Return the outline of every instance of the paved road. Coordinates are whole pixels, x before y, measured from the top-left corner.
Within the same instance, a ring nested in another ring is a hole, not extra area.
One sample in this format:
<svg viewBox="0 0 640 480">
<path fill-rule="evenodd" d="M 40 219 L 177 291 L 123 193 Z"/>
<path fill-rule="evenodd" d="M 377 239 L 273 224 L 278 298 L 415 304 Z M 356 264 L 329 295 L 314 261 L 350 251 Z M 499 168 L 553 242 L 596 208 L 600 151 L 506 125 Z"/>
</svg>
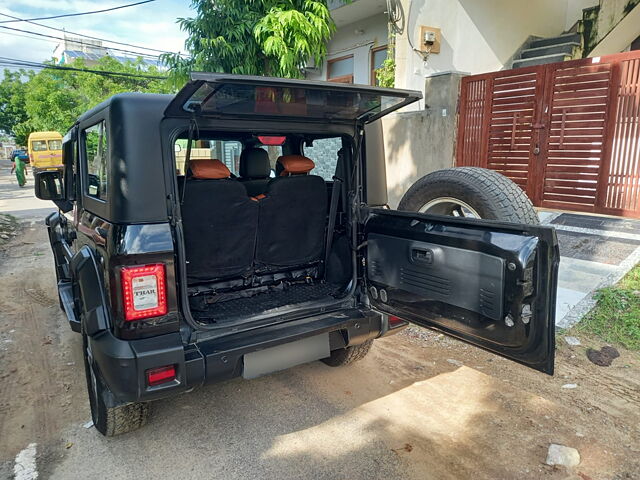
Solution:
<svg viewBox="0 0 640 480">
<path fill-rule="evenodd" d="M 640 468 L 640 357 L 624 351 L 609 369 L 593 366 L 584 355 L 585 346 L 600 346 L 585 337 L 580 348 L 559 344 L 556 377 L 548 377 L 447 338 L 417 328 L 376 342 L 369 356 L 350 367 L 333 369 L 317 362 L 249 381 L 237 380 L 209 386 L 175 398 L 154 403 L 151 423 L 140 431 L 107 440 L 86 424 L 89 417 L 80 350 L 80 338 L 70 331 L 57 304 L 51 252 L 41 221 L 26 222 L 22 231 L 0 253 L 0 478 L 39 479 L 156 479 L 160 478 L 289 479 L 307 478 L 320 479 L 526 479 L 633 478 Z M 31 191 L 9 184 L 6 175 L 0 177 L 1 207 L 30 221 L 51 207 L 28 197 Z M 580 466 L 570 471 L 543 465 L 549 443 L 558 443 L 578 448 L 582 458 Z M 563 389 L 564 384 L 577 384 L 577 389 Z"/>
<path fill-rule="evenodd" d="M 32 221 L 38 221 L 42 220 L 50 213 L 56 210 L 52 202 L 40 200 L 35 197 L 33 193 L 33 178 L 30 167 L 27 179 L 27 183 L 24 188 L 20 188 L 14 175 L 11 175 L 10 170 L 12 165 L 10 161 L 6 160 L 0 160 L 0 212 L 10 214 L 23 220 Z"/>
</svg>

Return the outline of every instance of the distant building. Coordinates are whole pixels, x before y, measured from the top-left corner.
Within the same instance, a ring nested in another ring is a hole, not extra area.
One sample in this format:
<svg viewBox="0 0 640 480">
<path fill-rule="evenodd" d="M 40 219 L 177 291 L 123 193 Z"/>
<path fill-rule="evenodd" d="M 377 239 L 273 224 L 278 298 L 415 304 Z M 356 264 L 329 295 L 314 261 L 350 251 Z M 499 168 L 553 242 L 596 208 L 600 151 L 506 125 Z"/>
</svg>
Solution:
<svg viewBox="0 0 640 480">
<path fill-rule="evenodd" d="M 76 37 L 72 37 L 65 34 L 62 42 L 58 44 L 54 51 L 53 55 L 57 60 L 59 65 L 69 65 L 79 58 L 83 60 L 86 66 L 94 65 L 103 57 L 108 56 L 117 60 L 122 63 L 129 61 L 134 62 L 139 58 L 133 53 L 122 52 L 103 46 L 102 41 Z M 144 56 L 142 59 L 147 66 L 153 66 L 162 69 L 166 68 L 157 57 Z"/>
</svg>

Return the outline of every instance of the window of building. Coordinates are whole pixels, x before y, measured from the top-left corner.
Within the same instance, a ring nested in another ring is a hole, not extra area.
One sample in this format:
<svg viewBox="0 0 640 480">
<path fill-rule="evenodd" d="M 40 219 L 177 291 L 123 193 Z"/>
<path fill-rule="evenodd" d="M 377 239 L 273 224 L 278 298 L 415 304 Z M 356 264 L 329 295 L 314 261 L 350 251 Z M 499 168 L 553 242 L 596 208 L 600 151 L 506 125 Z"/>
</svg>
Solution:
<svg viewBox="0 0 640 480">
<path fill-rule="evenodd" d="M 343 83 L 353 83 L 354 79 L 354 60 L 353 55 L 328 60 L 328 66 L 327 79 L 332 82 Z"/>
<path fill-rule="evenodd" d="M 388 52 L 388 48 L 386 45 L 372 49 L 371 54 L 371 75 L 370 81 L 371 85 L 379 85 L 379 83 L 376 74 L 376 70 L 380 69 L 387 57 Z"/>
<path fill-rule="evenodd" d="M 86 186 L 85 191 L 88 196 L 107 201 L 108 171 L 108 143 L 105 120 L 100 122 L 88 128 L 83 131 L 83 135 L 87 176 L 86 177 Z"/>
</svg>

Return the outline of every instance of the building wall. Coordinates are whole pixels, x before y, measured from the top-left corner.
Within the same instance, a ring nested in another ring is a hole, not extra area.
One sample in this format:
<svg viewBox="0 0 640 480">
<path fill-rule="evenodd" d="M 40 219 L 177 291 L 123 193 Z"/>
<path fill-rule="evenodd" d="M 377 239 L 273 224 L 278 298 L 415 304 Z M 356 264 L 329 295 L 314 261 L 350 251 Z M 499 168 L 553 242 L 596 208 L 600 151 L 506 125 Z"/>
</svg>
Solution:
<svg viewBox="0 0 640 480">
<path fill-rule="evenodd" d="M 502 70 L 529 36 L 549 37 L 561 34 L 581 17 L 581 9 L 597 3 L 597 0 L 481 0 L 402 0 L 406 22 L 405 32 L 397 38 L 396 65 L 396 86 L 400 88 L 422 89 L 425 77 L 436 72 L 456 71 L 474 74 Z M 441 50 L 439 54 L 431 54 L 426 64 L 411 48 L 407 39 L 410 34 L 414 46 L 418 46 L 420 25 L 440 28 L 442 33 Z"/>
<path fill-rule="evenodd" d="M 378 14 L 341 27 L 336 31 L 328 46 L 328 60 L 342 57 L 353 54 L 354 58 L 354 83 L 361 84 L 370 84 L 370 65 L 371 49 L 379 46 L 386 45 L 388 41 L 388 29 L 387 16 L 383 14 Z M 327 80 L 327 63 L 326 59 L 321 68 L 314 71 L 308 71 L 306 78 L 310 80 Z"/>
<path fill-rule="evenodd" d="M 598 4 L 598 1 L 592 0 L 567 0 L 567 10 L 566 17 L 565 30 L 569 30 L 574 25 L 576 21 L 582 18 L 583 10 L 587 8 L 592 7 Z"/>
<path fill-rule="evenodd" d="M 456 114 L 460 81 L 463 75 L 451 73 L 431 76 L 425 80 L 425 102 L 427 106 L 424 110 L 391 114 L 382 119 L 388 195 L 390 208 L 396 208 L 403 195 L 414 182 L 423 176 L 436 170 L 452 167 L 454 163 L 454 153 L 457 121 Z"/>
<path fill-rule="evenodd" d="M 631 48 L 631 44 L 640 36 L 640 2 L 636 0 L 601 0 L 599 9 L 593 12 L 595 20 L 587 42 L 588 57 L 595 57 L 625 51 Z"/>
</svg>

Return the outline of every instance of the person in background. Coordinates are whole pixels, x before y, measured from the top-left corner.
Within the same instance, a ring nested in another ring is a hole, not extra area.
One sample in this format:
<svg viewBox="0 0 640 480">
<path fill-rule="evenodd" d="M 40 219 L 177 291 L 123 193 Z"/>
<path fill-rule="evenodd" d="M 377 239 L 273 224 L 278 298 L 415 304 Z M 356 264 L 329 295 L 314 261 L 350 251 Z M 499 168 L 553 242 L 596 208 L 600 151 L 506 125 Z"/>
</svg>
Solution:
<svg viewBox="0 0 640 480">
<path fill-rule="evenodd" d="M 13 151 L 11 156 L 11 160 L 13 164 L 11 171 L 11 173 L 15 172 L 19 187 L 23 187 L 26 183 L 27 168 L 26 168 L 29 158 L 26 150 L 22 149 L 18 149 Z"/>
</svg>

